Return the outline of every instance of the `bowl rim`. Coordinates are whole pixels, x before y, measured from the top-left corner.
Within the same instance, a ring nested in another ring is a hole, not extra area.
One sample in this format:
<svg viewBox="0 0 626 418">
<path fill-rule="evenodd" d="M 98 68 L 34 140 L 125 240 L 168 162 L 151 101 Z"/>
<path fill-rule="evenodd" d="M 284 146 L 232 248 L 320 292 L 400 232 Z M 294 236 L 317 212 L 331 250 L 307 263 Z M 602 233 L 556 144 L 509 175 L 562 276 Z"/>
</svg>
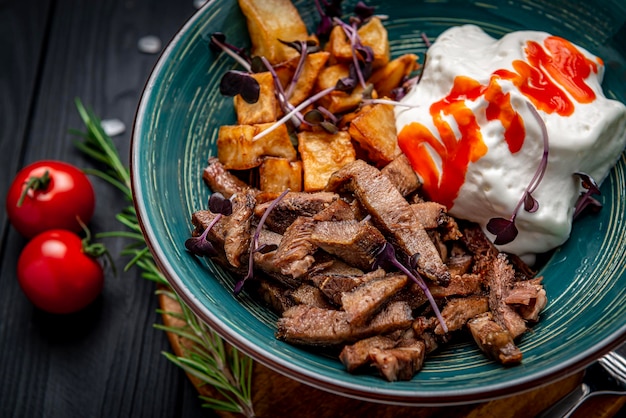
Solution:
<svg viewBox="0 0 626 418">
<path fill-rule="evenodd" d="M 303 370 L 263 349 L 254 349 L 243 337 L 232 330 L 216 315 L 210 311 L 195 297 L 177 274 L 172 264 L 160 246 L 155 230 L 149 222 L 146 207 L 142 205 L 144 192 L 136 170 L 139 165 L 138 149 L 144 129 L 144 116 L 155 85 L 155 81 L 159 79 L 168 59 L 177 48 L 178 41 L 203 17 L 206 10 L 214 6 L 220 0 L 210 0 L 192 14 L 171 39 L 161 52 L 144 86 L 136 111 L 131 134 L 130 155 L 129 163 L 133 201 L 140 227 L 156 264 L 178 296 L 187 304 L 196 315 L 223 338 L 243 353 L 274 371 L 305 384 L 324 391 L 360 400 L 388 404 L 414 406 L 445 406 L 487 401 L 514 395 L 542 387 L 582 370 L 601 356 L 614 349 L 626 341 L 626 324 L 608 338 L 593 345 L 588 349 L 565 361 L 536 373 L 524 377 L 482 386 L 466 390 L 460 393 L 452 391 L 420 391 L 399 393 L 393 390 L 366 390 L 365 386 L 341 381 Z"/>
</svg>

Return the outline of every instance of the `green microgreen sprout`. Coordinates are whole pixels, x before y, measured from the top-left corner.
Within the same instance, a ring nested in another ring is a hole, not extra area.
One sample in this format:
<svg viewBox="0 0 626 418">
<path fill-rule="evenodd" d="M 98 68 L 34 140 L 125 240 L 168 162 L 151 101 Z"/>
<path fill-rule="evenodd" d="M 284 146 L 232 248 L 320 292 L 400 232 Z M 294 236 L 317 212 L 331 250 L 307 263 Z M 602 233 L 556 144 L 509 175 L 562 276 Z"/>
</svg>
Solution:
<svg viewBox="0 0 626 418">
<path fill-rule="evenodd" d="M 322 128 L 327 132 L 331 134 L 337 133 L 339 129 L 336 125 L 337 119 L 334 115 L 326 113 L 322 109 L 324 108 L 320 106 L 307 112 L 304 116 L 304 121 L 313 126 L 318 126 Z"/>
</svg>

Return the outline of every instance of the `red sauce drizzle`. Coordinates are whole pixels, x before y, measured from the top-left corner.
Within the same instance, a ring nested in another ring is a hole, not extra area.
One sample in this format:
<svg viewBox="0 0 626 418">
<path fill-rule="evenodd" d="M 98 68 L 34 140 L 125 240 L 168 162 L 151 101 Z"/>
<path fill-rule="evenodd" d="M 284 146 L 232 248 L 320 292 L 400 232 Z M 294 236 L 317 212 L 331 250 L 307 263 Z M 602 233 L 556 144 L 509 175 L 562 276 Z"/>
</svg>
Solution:
<svg viewBox="0 0 626 418">
<path fill-rule="evenodd" d="M 539 109 L 547 113 L 557 113 L 562 116 L 570 116 L 576 108 L 568 94 L 578 103 L 589 103 L 595 100 L 595 94 L 585 81 L 592 71 L 596 73 L 601 60 L 597 62 L 587 59 L 571 42 L 559 37 L 551 36 L 544 39 L 544 47 L 533 41 L 528 41 L 525 49 L 526 61 L 516 60 L 512 63 L 515 71 L 499 70 L 494 72 L 486 86 L 468 77 L 460 76 L 455 78 L 452 89 L 447 96 L 430 106 L 430 114 L 440 139 L 422 124 L 414 122 L 403 127 L 398 136 L 399 145 L 424 183 L 423 188 L 427 197 L 451 208 L 464 182 L 469 164 L 478 160 L 488 152 L 474 113 L 465 103 L 483 97 L 488 103 L 484 115 L 488 121 L 499 120 L 504 129 L 504 138 L 510 152 L 514 154 L 522 148 L 525 137 L 524 123 L 518 112 L 512 107 L 509 93 L 503 93 L 498 80 L 509 80 Z M 447 121 L 445 117 L 451 117 L 455 120 L 460 137 L 456 135 L 454 130 Z M 439 157 L 441 168 L 433 156 L 433 152 Z"/>
</svg>

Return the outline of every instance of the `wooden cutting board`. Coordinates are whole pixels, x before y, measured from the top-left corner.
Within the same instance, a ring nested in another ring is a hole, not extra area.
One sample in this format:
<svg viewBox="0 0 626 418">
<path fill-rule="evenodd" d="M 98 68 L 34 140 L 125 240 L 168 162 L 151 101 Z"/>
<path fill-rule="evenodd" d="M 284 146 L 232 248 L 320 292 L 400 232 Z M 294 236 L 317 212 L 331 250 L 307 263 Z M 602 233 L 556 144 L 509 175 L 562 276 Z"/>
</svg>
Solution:
<svg viewBox="0 0 626 418">
<path fill-rule="evenodd" d="M 581 381 L 582 373 L 567 377 L 544 387 L 517 395 L 492 401 L 466 405 L 447 407 L 412 407 L 388 405 L 366 402 L 328 393 L 290 379 L 267 368 L 255 361 L 252 388 L 254 409 L 257 417 L 263 418 L 295 416 L 303 418 L 351 417 L 376 418 L 396 418 L 406 416 L 414 418 L 440 417 L 453 418 L 524 418 L 533 417 L 572 390 Z M 573 417 L 582 418 L 610 418 L 615 416 L 626 403 L 626 397 L 601 396 L 588 400 Z M 174 353 L 178 356 L 182 355 L 182 346 L 188 346 L 190 342 L 172 333 L 167 333 Z M 164 312 L 181 312 L 178 302 L 164 295 L 160 295 L 160 304 Z M 193 376 L 189 376 L 199 393 L 206 396 L 215 396 L 211 387 L 199 385 L 197 380 Z M 181 326 L 181 321 L 164 313 L 163 321 L 166 326 Z M 219 416 L 226 418 L 242 416 L 237 414 L 218 412 Z"/>
</svg>

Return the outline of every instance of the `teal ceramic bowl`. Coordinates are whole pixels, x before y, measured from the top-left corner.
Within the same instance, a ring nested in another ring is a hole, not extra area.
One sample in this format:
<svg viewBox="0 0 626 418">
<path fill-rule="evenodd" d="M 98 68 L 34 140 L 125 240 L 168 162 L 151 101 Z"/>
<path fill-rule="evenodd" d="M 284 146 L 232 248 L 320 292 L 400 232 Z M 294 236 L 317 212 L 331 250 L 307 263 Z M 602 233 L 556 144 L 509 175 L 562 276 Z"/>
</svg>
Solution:
<svg viewBox="0 0 626 418">
<path fill-rule="evenodd" d="M 147 241 L 159 266 L 174 288 L 193 311 L 225 339 L 256 360 L 289 377 L 327 391 L 371 401 L 417 405 L 442 405 L 487 400 L 536 387 L 578 370 L 621 343 L 626 338 L 626 161 L 624 154 L 602 186 L 602 212 L 576 221 L 571 239 L 553 254 L 541 272 L 550 299 L 539 323 L 518 342 L 524 354 L 523 364 L 507 369 L 487 360 L 472 344 L 461 343 L 444 348 L 427 360 L 423 369 L 410 381 L 390 383 L 372 374 L 349 375 L 337 359 L 281 342 L 274 338 L 276 316 L 245 293 L 233 297 L 235 279 L 211 262 L 200 261 L 185 251 L 184 241 L 191 235 L 190 213 L 205 208 L 209 193 L 200 176 L 209 156 L 216 154 L 215 144 L 219 125 L 235 123 L 231 99 L 221 97 L 217 87 L 222 73 L 236 66 L 230 58 L 210 52 L 206 44 L 210 33 L 221 30 L 234 45 L 249 44 L 244 19 L 235 0 L 209 2 L 182 27 L 163 53 L 148 81 L 137 114 L 132 143 L 132 180 L 138 214 Z M 585 0 L 523 1 L 422 1 L 389 0 L 375 2 L 378 13 L 387 15 L 393 57 L 410 51 L 422 56 L 425 49 L 422 31 L 431 39 L 453 24 L 476 23 L 496 38 L 512 30 L 535 29 L 563 36 L 602 57 L 607 65 L 604 87 L 607 96 L 626 102 L 626 8 L 621 0 L 592 2 Z M 313 2 L 296 1 L 304 20 L 313 29 L 318 17 Z M 344 11 L 351 10 L 355 2 L 344 2 Z"/>
</svg>

